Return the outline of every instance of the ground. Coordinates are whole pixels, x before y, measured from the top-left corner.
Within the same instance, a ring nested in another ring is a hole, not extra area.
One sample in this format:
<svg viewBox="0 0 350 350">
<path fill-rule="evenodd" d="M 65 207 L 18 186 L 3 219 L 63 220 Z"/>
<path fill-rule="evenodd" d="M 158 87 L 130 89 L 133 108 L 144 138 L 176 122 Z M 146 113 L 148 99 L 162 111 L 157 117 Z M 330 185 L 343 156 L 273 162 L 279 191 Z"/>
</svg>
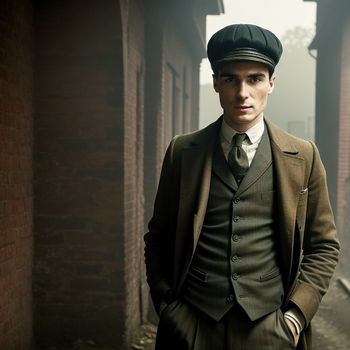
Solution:
<svg viewBox="0 0 350 350">
<path fill-rule="evenodd" d="M 331 283 L 330 289 L 324 298 L 319 309 L 312 322 L 313 328 L 313 348 L 316 350 L 346 350 L 350 349 L 350 290 L 348 290 L 340 283 L 340 279 L 344 278 L 350 282 L 350 272 L 347 268 L 348 264 L 344 263 L 339 266 Z"/>
</svg>

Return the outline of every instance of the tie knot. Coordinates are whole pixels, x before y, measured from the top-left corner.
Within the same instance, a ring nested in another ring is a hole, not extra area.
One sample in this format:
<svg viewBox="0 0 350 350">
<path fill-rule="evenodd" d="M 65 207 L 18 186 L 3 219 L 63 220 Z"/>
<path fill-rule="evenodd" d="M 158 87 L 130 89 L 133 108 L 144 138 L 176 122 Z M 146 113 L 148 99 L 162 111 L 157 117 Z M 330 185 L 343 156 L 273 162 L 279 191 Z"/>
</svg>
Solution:
<svg viewBox="0 0 350 350">
<path fill-rule="evenodd" d="M 246 133 L 236 133 L 233 137 L 232 142 L 233 146 L 242 146 L 243 141 L 247 138 L 247 137 Z"/>
</svg>

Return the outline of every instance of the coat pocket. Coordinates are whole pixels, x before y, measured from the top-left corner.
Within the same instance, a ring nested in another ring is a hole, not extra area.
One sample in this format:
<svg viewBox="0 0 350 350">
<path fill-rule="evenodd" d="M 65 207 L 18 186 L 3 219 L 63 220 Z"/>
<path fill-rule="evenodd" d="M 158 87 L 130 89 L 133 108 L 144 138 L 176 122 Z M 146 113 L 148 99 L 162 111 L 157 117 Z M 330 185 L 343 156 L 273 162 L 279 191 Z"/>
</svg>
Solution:
<svg viewBox="0 0 350 350">
<path fill-rule="evenodd" d="M 191 277 L 201 282 L 207 282 L 208 274 L 200 269 L 196 267 L 192 266 L 188 272 L 189 277 Z"/>
<path fill-rule="evenodd" d="M 274 278 L 275 278 L 281 274 L 280 269 L 278 268 L 276 268 L 267 273 L 261 276 L 260 275 L 260 280 L 261 282 L 273 279 Z"/>
</svg>

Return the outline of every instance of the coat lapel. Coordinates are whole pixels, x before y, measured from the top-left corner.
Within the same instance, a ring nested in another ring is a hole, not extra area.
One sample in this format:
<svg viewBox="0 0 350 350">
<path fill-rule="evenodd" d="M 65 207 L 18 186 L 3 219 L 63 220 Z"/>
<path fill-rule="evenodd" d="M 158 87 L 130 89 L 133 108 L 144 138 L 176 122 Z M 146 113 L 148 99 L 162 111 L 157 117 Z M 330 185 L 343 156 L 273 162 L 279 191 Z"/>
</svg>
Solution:
<svg viewBox="0 0 350 350">
<path fill-rule="evenodd" d="M 216 176 L 221 179 L 221 181 L 227 185 L 235 194 L 237 192 L 238 186 L 231 170 L 226 159 L 221 145 L 218 138 L 215 148 L 213 158 L 213 164 L 212 169 Z"/>
<path fill-rule="evenodd" d="M 286 278 L 286 285 L 289 285 L 291 275 L 294 241 L 297 208 L 300 192 L 303 188 L 305 168 L 305 162 L 304 158 L 300 157 L 298 151 L 287 134 L 270 122 L 266 121 L 271 143 L 271 148 L 275 170 L 275 176 L 277 195 L 277 202 L 280 240 L 281 254 L 284 268 L 287 273 Z"/>
<path fill-rule="evenodd" d="M 187 146 L 182 149 L 181 160 L 181 174 L 179 206 L 175 248 L 175 257 L 178 261 L 174 263 L 175 269 L 174 273 L 176 286 L 180 289 L 186 274 L 188 266 L 192 258 L 201 230 L 206 210 L 209 195 L 211 176 L 214 149 L 222 118 L 220 118 L 208 128 L 207 132 L 199 134 L 197 138 Z M 193 222 L 193 233 L 192 237 L 188 237 L 188 224 Z"/>
</svg>

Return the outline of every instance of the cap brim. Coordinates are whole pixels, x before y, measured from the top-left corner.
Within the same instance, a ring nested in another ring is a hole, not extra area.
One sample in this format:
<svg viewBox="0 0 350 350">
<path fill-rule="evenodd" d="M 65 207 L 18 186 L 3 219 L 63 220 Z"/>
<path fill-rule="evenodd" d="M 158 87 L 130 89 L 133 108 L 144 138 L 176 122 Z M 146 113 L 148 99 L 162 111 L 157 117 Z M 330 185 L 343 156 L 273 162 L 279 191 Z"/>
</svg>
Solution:
<svg viewBox="0 0 350 350">
<path fill-rule="evenodd" d="M 216 61 L 215 63 L 216 65 L 223 62 L 236 61 L 253 61 L 263 63 L 274 69 L 276 65 L 273 59 L 266 55 L 261 52 L 257 51 L 253 49 L 249 49 L 243 48 L 245 49 L 239 49 L 232 51 L 228 53 L 222 58 Z"/>
</svg>

